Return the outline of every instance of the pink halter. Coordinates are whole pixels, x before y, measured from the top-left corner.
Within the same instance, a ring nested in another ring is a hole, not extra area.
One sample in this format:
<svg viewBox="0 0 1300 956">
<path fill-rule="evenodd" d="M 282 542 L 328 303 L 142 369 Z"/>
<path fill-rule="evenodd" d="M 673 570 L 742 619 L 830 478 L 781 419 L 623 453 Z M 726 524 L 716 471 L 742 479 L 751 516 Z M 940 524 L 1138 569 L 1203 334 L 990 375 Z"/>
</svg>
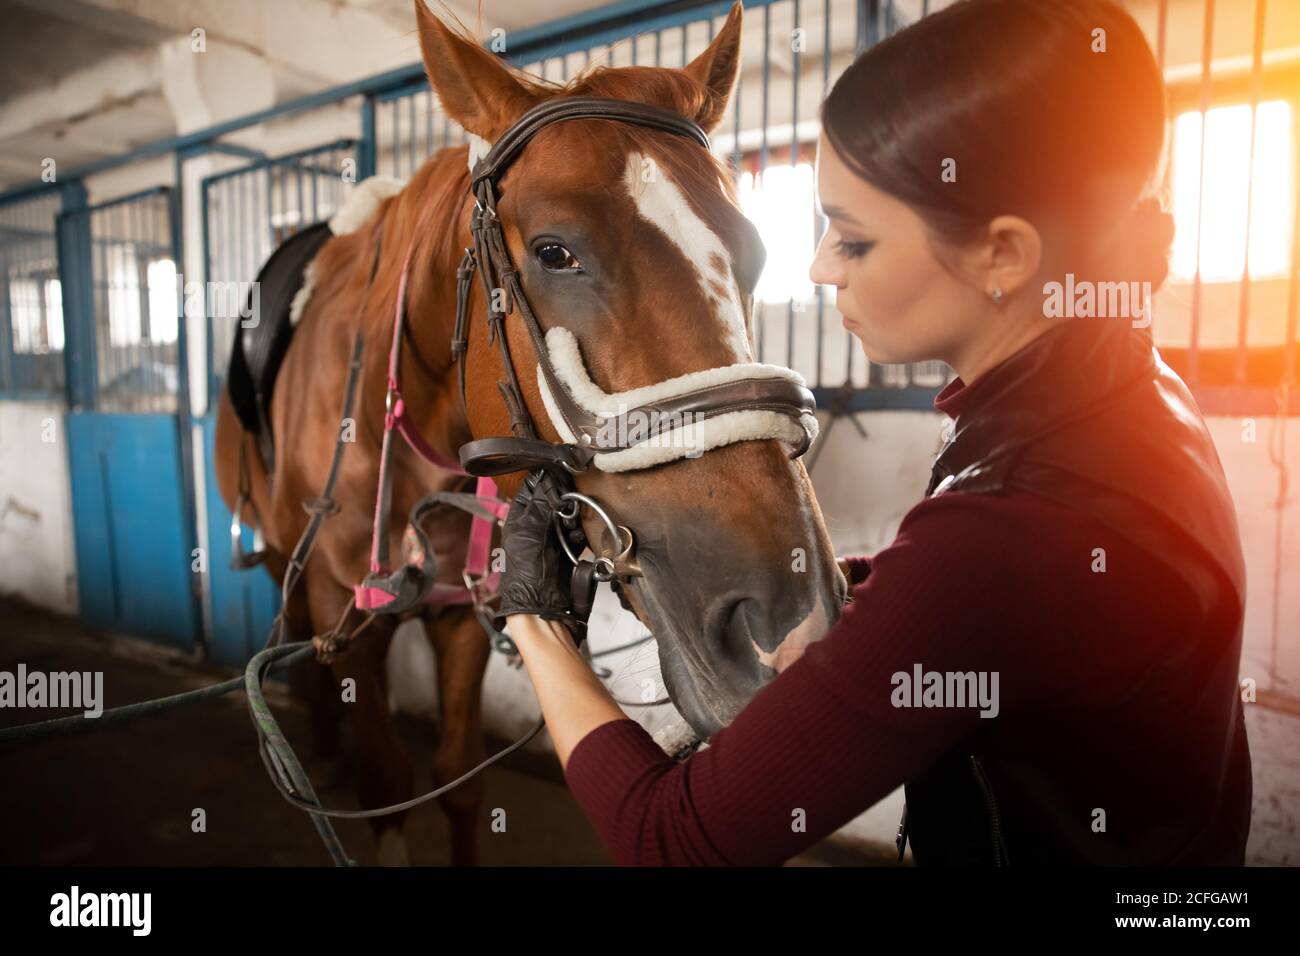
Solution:
<svg viewBox="0 0 1300 956">
<path fill-rule="evenodd" d="M 407 416 L 398 381 L 399 345 L 404 323 L 404 308 L 410 252 L 409 248 L 399 283 L 388 366 L 384 441 L 387 446 L 394 428 L 418 456 L 434 466 L 461 475 L 468 474 L 459 464 L 432 447 Z M 487 573 L 493 525 L 493 520 L 474 513 L 462 585 L 435 583 L 421 603 L 436 606 L 478 603 L 486 595 L 493 593 L 499 582 L 500 572 Z M 388 459 L 386 455 L 381 458 L 371 551 L 370 568 L 372 573 L 387 573 L 386 556 L 380 554 L 379 524 L 385 520 L 383 502 L 390 479 L 387 471 Z M 511 505 L 499 497 L 496 484 L 490 477 L 478 477 L 474 496 L 480 506 L 494 515 L 498 521 L 505 519 Z M 367 611 L 381 608 L 393 600 L 393 596 L 378 588 L 360 584 L 354 586 L 356 608 Z"/>
</svg>

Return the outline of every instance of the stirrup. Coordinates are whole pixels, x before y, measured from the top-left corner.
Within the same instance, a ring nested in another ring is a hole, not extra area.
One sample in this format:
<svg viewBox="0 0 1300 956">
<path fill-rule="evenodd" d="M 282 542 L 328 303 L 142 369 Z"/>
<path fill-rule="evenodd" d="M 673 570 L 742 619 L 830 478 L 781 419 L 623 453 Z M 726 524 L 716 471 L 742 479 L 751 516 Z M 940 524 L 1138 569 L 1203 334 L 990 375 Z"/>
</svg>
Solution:
<svg viewBox="0 0 1300 956">
<path fill-rule="evenodd" d="M 243 570 L 258 566 L 266 560 L 267 554 L 260 518 L 256 508 L 247 496 L 241 494 L 237 497 L 232 514 L 230 527 L 231 539 L 231 560 L 230 565 L 233 570 Z M 242 527 L 240 517 L 246 503 L 252 508 L 254 520 L 253 529 L 253 551 L 245 553 L 242 546 Z"/>
</svg>

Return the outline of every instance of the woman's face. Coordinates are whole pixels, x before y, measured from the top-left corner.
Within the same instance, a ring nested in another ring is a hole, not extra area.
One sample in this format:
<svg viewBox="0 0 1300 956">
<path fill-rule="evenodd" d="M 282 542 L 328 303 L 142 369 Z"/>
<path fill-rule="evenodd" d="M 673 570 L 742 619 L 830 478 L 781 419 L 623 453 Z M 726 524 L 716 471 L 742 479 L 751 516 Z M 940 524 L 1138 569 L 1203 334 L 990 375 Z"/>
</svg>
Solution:
<svg viewBox="0 0 1300 956">
<path fill-rule="evenodd" d="M 902 363 L 938 359 L 951 363 L 978 327 L 989 304 L 974 275 L 964 282 L 937 261 L 923 221 L 909 206 L 862 180 L 843 163 L 823 133 L 819 141 L 817 179 L 820 204 L 830 223 L 809 272 L 813 282 L 836 286 L 836 305 L 848 330 L 858 337 L 868 358 L 876 363 Z"/>
</svg>

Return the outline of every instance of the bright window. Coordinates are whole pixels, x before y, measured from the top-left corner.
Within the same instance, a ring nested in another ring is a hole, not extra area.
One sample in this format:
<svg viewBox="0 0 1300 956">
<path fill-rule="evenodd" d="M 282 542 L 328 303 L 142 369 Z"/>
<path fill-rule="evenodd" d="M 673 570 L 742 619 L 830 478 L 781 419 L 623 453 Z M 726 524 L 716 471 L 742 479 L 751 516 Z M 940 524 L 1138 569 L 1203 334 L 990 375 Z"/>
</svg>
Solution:
<svg viewBox="0 0 1300 956">
<path fill-rule="evenodd" d="M 137 250 L 132 245 L 120 244 L 107 247 L 106 254 L 109 272 L 108 295 L 110 343 L 115 346 L 133 346 L 142 342 L 141 291 L 139 284 Z M 146 270 L 149 342 L 168 343 L 177 341 L 177 295 L 175 266 L 171 259 L 157 259 L 148 263 Z"/>
<path fill-rule="evenodd" d="M 138 272 L 137 262 L 134 247 L 126 244 L 114 243 L 104 249 L 104 258 L 107 268 L 107 298 L 109 325 L 109 341 L 111 346 L 131 346 L 139 342 L 141 337 L 141 323 Z"/>
<path fill-rule="evenodd" d="M 174 262 L 170 259 L 160 259 L 149 263 L 147 270 L 149 293 L 150 340 L 155 343 L 168 343 L 177 341 L 178 314 L 176 271 Z"/>
<path fill-rule="evenodd" d="M 1249 191 L 1249 266 L 1251 279 L 1287 275 L 1290 267 L 1294 207 L 1292 111 L 1288 102 L 1279 100 L 1258 104 L 1253 165 L 1250 148 L 1251 110 L 1249 105 L 1214 108 L 1206 113 L 1205 172 L 1202 189 L 1201 172 L 1202 114 L 1198 111 L 1181 114 L 1175 121 L 1173 152 L 1173 211 L 1177 225 L 1171 270 L 1175 278 L 1190 279 L 1196 274 L 1198 213 L 1201 217 L 1200 270 L 1205 281 L 1234 281 L 1242 278 L 1247 240 L 1247 208 Z"/>
<path fill-rule="evenodd" d="M 53 278 L 45 281 L 48 346 L 51 351 L 62 351 L 64 347 L 64 335 L 61 290 L 61 283 L 59 279 Z"/>
<path fill-rule="evenodd" d="M 43 354 L 53 351 L 61 351 L 64 344 L 60 284 L 58 279 L 11 278 L 9 284 L 11 320 L 14 353 Z"/>
<path fill-rule="evenodd" d="M 768 167 L 757 179 L 753 173 L 743 172 L 738 187 L 741 208 L 757 228 L 766 248 L 765 266 L 755 291 L 760 302 L 782 303 L 792 301 L 807 302 L 816 295 L 808 273 L 815 253 L 814 218 L 814 174 L 811 164 L 800 163 L 796 165 L 776 165 Z"/>
</svg>

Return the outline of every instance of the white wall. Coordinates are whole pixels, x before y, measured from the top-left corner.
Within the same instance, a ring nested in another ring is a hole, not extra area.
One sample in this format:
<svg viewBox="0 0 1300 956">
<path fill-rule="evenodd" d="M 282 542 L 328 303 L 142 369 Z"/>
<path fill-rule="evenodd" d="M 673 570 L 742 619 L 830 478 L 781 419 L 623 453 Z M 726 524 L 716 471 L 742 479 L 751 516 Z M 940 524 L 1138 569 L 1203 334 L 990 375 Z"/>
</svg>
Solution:
<svg viewBox="0 0 1300 956">
<path fill-rule="evenodd" d="M 75 559 L 67 446 L 64 432 L 66 415 L 62 403 L 41 401 L 0 401 L 0 593 L 20 596 L 35 604 L 60 613 L 76 613 Z"/>
</svg>

